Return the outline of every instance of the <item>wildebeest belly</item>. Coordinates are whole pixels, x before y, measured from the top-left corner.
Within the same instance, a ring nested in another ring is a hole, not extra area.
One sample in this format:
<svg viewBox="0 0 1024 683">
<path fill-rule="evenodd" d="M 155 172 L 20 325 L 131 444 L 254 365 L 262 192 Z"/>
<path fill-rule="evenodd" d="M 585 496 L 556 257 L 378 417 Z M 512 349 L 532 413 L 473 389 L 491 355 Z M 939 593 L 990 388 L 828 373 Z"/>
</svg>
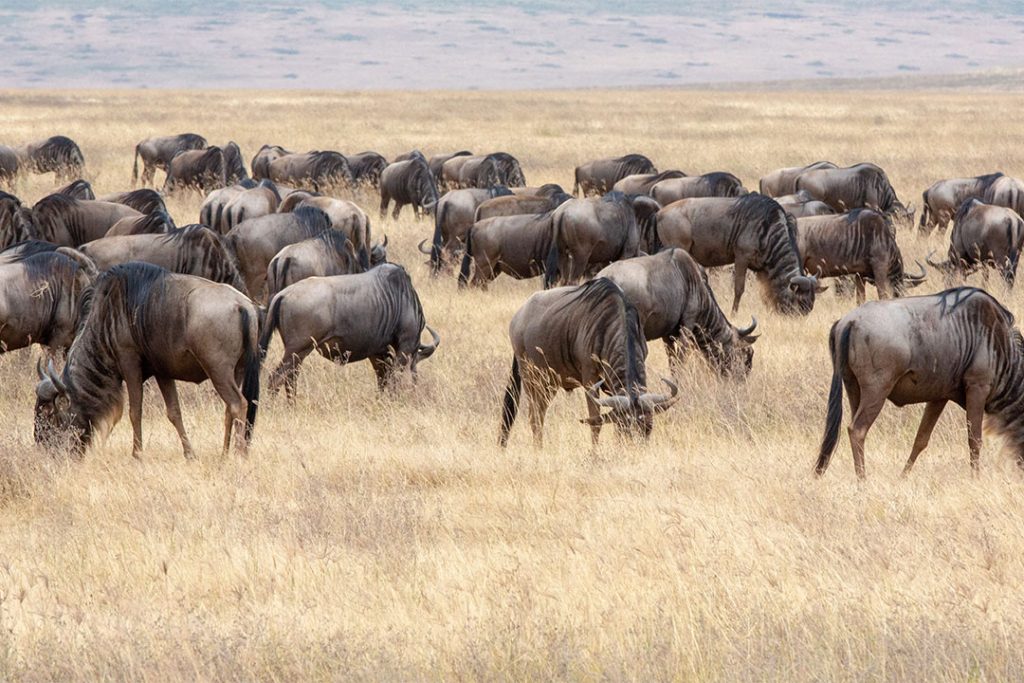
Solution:
<svg viewBox="0 0 1024 683">
<path fill-rule="evenodd" d="M 912 370 L 903 375 L 889 394 L 888 400 L 897 406 L 901 406 L 938 400 L 950 400 L 962 405 L 964 404 L 964 390 L 961 382 L 954 382 L 948 377 L 943 375 L 941 369 L 937 372 L 920 372 Z"/>
<path fill-rule="evenodd" d="M 333 361 L 354 362 L 373 357 L 387 355 L 390 347 L 394 340 L 390 334 L 387 338 L 381 338 L 361 330 L 349 330 L 317 341 L 316 350 L 324 357 Z"/>
</svg>

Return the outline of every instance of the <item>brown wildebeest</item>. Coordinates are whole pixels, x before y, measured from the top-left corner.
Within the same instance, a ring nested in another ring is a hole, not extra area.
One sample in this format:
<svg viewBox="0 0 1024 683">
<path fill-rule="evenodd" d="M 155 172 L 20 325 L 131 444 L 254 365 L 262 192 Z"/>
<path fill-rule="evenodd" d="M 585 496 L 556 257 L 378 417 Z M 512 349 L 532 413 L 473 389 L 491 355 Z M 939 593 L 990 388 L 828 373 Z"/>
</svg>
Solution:
<svg viewBox="0 0 1024 683">
<path fill-rule="evenodd" d="M 407 367 L 415 380 L 418 363 L 432 356 L 440 341 L 439 335 L 426 325 L 419 298 L 406 271 L 396 264 L 382 264 L 365 273 L 308 278 L 286 288 L 274 297 L 268 309 L 267 320 L 260 339 L 260 350 L 264 356 L 274 331 L 279 331 L 285 348 L 283 359 L 271 376 L 270 387 L 273 391 L 283 382 L 290 397 L 294 396 L 299 365 L 314 349 L 329 360 L 346 363 L 369 359 L 375 371 L 379 390 L 388 389 L 399 371 Z M 419 340 L 425 328 L 433 338 L 432 344 L 425 345 Z"/>
<path fill-rule="evenodd" d="M 687 347 L 696 346 L 711 366 L 724 376 L 746 376 L 751 370 L 753 354 L 752 344 L 758 339 L 753 333 L 757 324 L 756 317 L 748 328 L 739 329 L 730 324 L 715 299 L 704 270 L 684 249 L 668 249 L 657 254 L 629 259 L 611 264 L 596 274 L 616 283 L 637 310 L 646 340 L 663 339 L 675 375 L 681 369 Z"/>
<path fill-rule="evenodd" d="M 138 143 L 135 147 L 135 151 L 132 178 L 132 188 L 139 180 L 139 158 L 143 163 L 143 168 L 141 180 L 143 186 L 153 184 L 155 172 L 158 168 L 167 172 L 172 159 L 180 152 L 190 150 L 202 150 L 208 148 L 207 140 L 198 134 L 190 133 L 177 134 L 179 135 L 152 137 Z"/>
<path fill-rule="evenodd" d="M 292 153 L 270 160 L 268 177 L 276 183 L 282 183 L 294 186 L 308 186 L 317 192 L 333 188 L 351 188 L 354 184 L 354 178 L 347 159 L 337 151 L 312 151 L 304 153 Z"/>
<path fill-rule="evenodd" d="M 985 192 L 984 203 L 1011 208 L 1019 215 L 1024 215 L 1024 180 L 1008 176 L 1004 176 L 994 180 Z"/>
<path fill-rule="evenodd" d="M 537 215 L 527 214 L 486 219 L 475 224 L 468 230 L 459 276 L 459 286 L 474 285 L 485 289 L 499 274 L 504 273 L 516 279 L 526 279 L 542 275 L 545 271 L 545 261 L 551 249 L 553 235 L 552 212 Z"/>
<path fill-rule="evenodd" d="M 6 251 L 0 256 L 0 354 L 37 343 L 47 348 L 51 356 L 63 353 L 72 345 L 78 323 L 80 303 L 85 292 L 90 286 L 97 273 L 96 269 L 89 259 L 69 248 L 61 247 L 44 251 L 42 246 L 39 251 L 32 249 L 14 255 Z"/>
<path fill-rule="evenodd" d="M 177 273 L 197 276 L 216 282 L 228 284 L 243 293 L 247 293 L 245 285 L 232 256 L 225 247 L 217 233 L 202 225 L 194 224 L 162 234 L 143 234 L 120 236 L 108 236 L 82 245 L 78 250 L 93 260 L 99 270 L 107 270 L 115 266 L 133 261 L 149 263 Z"/>
<path fill-rule="evenodd" d="M 45 444 L 70 431 L 74 450 L 80 454 L 99 433 L 101 439 L 119 420 L 123 411 L 122 385 L 126 385 L 133 432 L 133 456 L 140 457 L 142 450 L 142 404 L 144 380 L 154 376 L 163 396 L 168 416 L 179 435 L 186 459 L 195 456 L 183 425 L 175 381 L 199 383 L 209 379 L 226 406 L 223 454 L 228 453 L 233 427 L 244 436 L 235 444 L 244 452 L 252 435 L 259 394 L 258 312 L 249 298 L 229 286 L 188 275 L 175 274 L 151 264 L 135 262 L 114 267 L 97 278 L 88 313 L 60 374 L 50 365 L 45 375 L 40 368 L 35 413 L 35 441 Z"/>
<path fill-rule="evenodd" d="M 805 271 L 814 275 L 819 279 L 854 275 L 858 304 L 866 301 L 865 281 L 874 283 L 880 300 L 902 295 L 906 289 L 921 284 L 926 278 L 924 267 L 918 262 L 921 274 L 916 276 L 905 273 L 903 258 L 895 237 L 895 231 L 890 221 L 884 214 L 868 209 L 858 209 L 842 215 L 801 218 L 797 221 L 796 241 Z"/>
<path fill-rule="evenodd" d="M 499 445 L 504 448 L 516 416 L 524 385 L 530 401 L 530 420 L 536 448 L 542 447 L 544 418 L 549 404 L 559 387 L 569 392 L 578 387 L 585 387 L 589 417 L 580 421 L 591 426 L 592 443 L 596 445 L 602 425 L 612 422 L 621 434 L 647 439 L 653 427 L 653 416 L 671 407 L 678 399 L 678 388 L 673 382 L 663 380 L 670 388 L 671 396 L 648 393 L 645 364 L 647 348 L 637 312 L 619 287 L 608 278 L 599 278 L 579 286 L 557 288 L 533 294 L 513 317 L 509 329 L 513 350 L 512 368 L 504 397 Z M 602 415 L 601 408 L 611 408 Z"/>
<path fill-rule="evenodd" d="M 732 314 L 736 315 L 745 287 L 747 269 L 754 271 L 763 283 L 773 305 L 779 312 L 806 315 L 812 310 L 819 286 L 815 278 L 805 274 L 795 240 L 796 221 L 773 200 L 758 193 L 751 193 L 738 198 L 700 198 L 680 200 L 662 209 L 657 216 L 657 232 L 660 244 L 686 249 L 704 268 L 734 264 L 734 296 Z"/>
<path fill-rule="evenodd" d="M 814 198 L 824 202 L 839 211 L 848 211 L 858 208 L 869 208 L 880 211 L 898 221 L 913 223 L 913 207 L 906 207 L 899 200 L 884 170 L 876 165 L 868 163 L 863 163 L 845 168 L 821 168 L 807 171 L 799 175 L 796 180 L 796 191 L 804 190 Z"/>
<path fill-rule="evenodd" d="M 1013 286 L 1024 238 L 1024 221 L 1013 209 L 986 204 L 973 197 L 962 203 L 956 214 L 951 234 L 947 261 L 940 263 L 932 262 L 929 258 L 929 264 L 945 273 L 948 281 L 956 274 L 962 278 L 981 267 L 987 287 L 989 267 L 998 270 L 1008 287 Z"/>
<path fill-rule="evenodd" d="M 163 192 L 169 194 L 181 189 L 186 189 L 206 193 L 226 186 L 226 165 L 223 152 L 220 147 L 212 146 L 202 150 L 190 150 L 180 152 L 173 157 L 169 165 Z"/>
<path fill-rule="evenodd" d="M 426 240 L 420 243 L 419 248 L 422 253 L 429 254 L 433 273 L 437 275 L 443 264 L 443 254 L 455 255 L 466 238 L 466 234 L 475 221 L 476 209 L 482 203 L 492 198 L 511 195 L 509 188 L 499 186 L 485 189 L 473 188 L 451 190 L 443 195 L 439 200 L 435 210 L 435 230 L 433 236 L 431 249 L 427 250 L 423 246 Z"/>
<path fill-rule="evenodd" d="M 201 206 L 200 213 L 200 223 L 207 226 L 221 234 L 225 234 L 229 229 L 225 213 L 227 207 L 231 200 L 243 192 L 258 186 L 255 181 L 248 179 L 236 184 L 222 188 L 216 189 L 208 193 Z"/>
<path fill-rule="evenodd" d="M 420 217 L 424 211 L 432 214 L 440 198 L 436 182 L 433 174 L 430 170 L 426 160 L 420 152 L 414 151 L 404 160 L 394 162 L 385 168 L 381 175 L 380 188 L 381 198 L 380 215 L 383 220 L 391 201 L 395 202 L 392 218 L 397 219 L 402 208 L 407 204 L 412 204 L 416 219 Z"/>
<path fill-rule="evenodd" d="M 225 223 L 225 232 L 246 219 L 276 213 L 282 199 L 275 184 L 270 180 L 264 179 L 254 188 L 244 190 L 234 195 L 227 203 L 224 208 L 221 220 Z"/>
<path fill-rule="evenodd" d="M 775 197 L 776 202 L 788 213 L 795 218 L 802 218 L 816 216 L 833 215 L 837 214 L 836 210 L 823 202 L 813 199 L 805 190 L 797 193 Z"/>
<path fill-rule="evenodd" d="M 270 164 L 277 159 L 294 153 L 278 145 L 274 145 L 264 144 L 252 159 L 251 164 L 252 180 L 259 181 L 265 179 L 270 179 Z"/>
<path fill-rule="evenodd" d="M 132 191 L 112 193 L 98 197 L 99 200 L 121 204 L 128 206 L 144 214 L 149 214 L 158 211 L 168 212 L 167 208 L 162 196 L 155 190 L 147 188 L 143 188 Z"/>
<path fill-rule="evenodd" d="M 621 179 L 614 184 L 612 191 L 622 192 L 625 194 L 639 194 L 650 195 L 652 188 L 658 183 L 664 180 L 687 177 L 687 174 L 678 170 L 669 170 L 658 173 L 645 173 L 633 174 Z"/>
<path fill-rule="evenodd" d="M 759 193 L 775 198 L 796 193 L 796 180 L 803 172 L 820 169 L 833 169 L 838 168 L 836 164 L 828 161 L 819 161 L 805 166 L 784 168 L 776 170 L 762 177 L 759 182 Z"/>
<path fill-rule="evenodd" d="M 31 215 L 35 230 L 35 237 L 60 245 L 74 247 L 104 236 L 120 220 L 126 218 L 142 218 L 143 214 L 130 207 L 120 204 L 95 200 L 77 200 L 64 195 L 54 194 L 43 198 L 32 207 Z"/>
<path fill-rule="evenodd" d="M 705 197 L 737 197 L 748 193 L 739 178 L 728 172 L 713 172 L 705 175 L 673 178 L 660 181 L 651 187 L 650 194 L 660 205 L 666 206 L 675 201 L 686 198 Z"/>
<path fill-rule="evenodd" d="M 91 185 L 87 180 L 81 179 L 77 179 L 56 190 L 53 194 L 61 194 L 75 199 L 86 200 L 95 200 L 96 196 Z"/>
<path fill-rule="evenodd" d="M 936 182 L 922 193 L 922 210 L 919 227 L 921 232 L 929 233 L 936 227 L 944 231 L 962 203 L 971 198 L 983 198 L 990 185 L 1004 175 L 1000 172 L 970 178 L 959 178 L 940 180 Z"/>
<path fill-rule="evenodd" d="M 365 271 L 354 246 L 345 233 L 333 229 L 323 231 L 318 236 L 289 245 L 281 249 L 270 262 L 267 273 L 268 301 L 286 287 L 305 278 L 360 273 Z M 386 262 L 387 238 L 382 244 L 373 246 L 370 256 L 371 267 Z"/>
<path fill-rule="evenodd" d="M 658 172 L 651 160 L 640 154 L 629 154 L 618 158 L 598 159 L 576 167 L 573 195 L 580 196 L 581 190 L 584 197 L 590 195 L 600 195 L 611 191 L 616 182 L 628 176 L 638 174 L 654 174 Z"/>
<path fill-rule="evenodd" d="M 825 431 L 815 469 L 819 477 L 827 468 L 838 441 L 842 417 L 844 384 L 850 403 L 852 417 L 849 434 L 856 475 L 865 478 L 864 447 L 865 437 L 887 400 L 898 406 L 925 402 L 926 408 L 903 473 L 908 474 L 920 454 L 927 446 L 932 430 L 949 400 L 966 409 L 971 467 L 977 473 L 984 415 L 991 416 L 1016 453 L 1019 462 L 1024 466 L 1024 339 L 1016 328 L 1012 314 L 984 290 L 964 286 L 929 295 L 868 303 L 856 308 L 833 325 L 828 339 L 833 368 Z"/>
<path fill-rule="evenodd" d="M 18 170 L 25 170 L 38 174 L 54 172 L 56 182 L 68 182 L 81 177 L 84 167 L 84 157 L 78 145 L 71 139 L 65 136 L 54 136 L 43 140 L 30 143 L 14 149 L 19 161 Z"/>
</svg>

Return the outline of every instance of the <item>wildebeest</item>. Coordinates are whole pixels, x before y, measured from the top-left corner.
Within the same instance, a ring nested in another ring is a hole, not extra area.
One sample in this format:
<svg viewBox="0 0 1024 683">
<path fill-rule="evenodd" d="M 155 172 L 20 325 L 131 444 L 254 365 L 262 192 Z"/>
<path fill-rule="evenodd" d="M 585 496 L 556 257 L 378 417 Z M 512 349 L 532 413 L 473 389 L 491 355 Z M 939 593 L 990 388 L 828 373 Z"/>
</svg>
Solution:
<svg viewBox="0 0 1024 683">
<path fill-rule="evenodd" d="M 380 187 L 381 198 L 380 211 L 381 219 L 386 216 L 389 204 L 392 200 L 396 203 L 392 215 L 393 219 L 397 219 L 402 208 L 407 204 L 411 204 L 417 218 L 425 211 L 429 213 L 433 212 L 439 200 L 437 184 L 434 176 L 431 172 L 426 160 L 420 152 L 416 151 L 409 154 L 407 159 L 394 162 L 387 166 L 381 174 Z"/>
<path fill-rule="evenodd" d="M 800 174 L 795 181 L 796 191 L 805 191 L 816 199 L 824 202 L 839 211 L 848 211 L 858 208 L 869 208 L 880 211 L 899 221 L 913 222 L 913 207 L 906 207 L 899 200 L 884 170 L 876 165 L 868 163 L 863 163 L 845 168 L 822 168 L 806 171 Z"/>
<path fill-rule="evenodd" d="M 240 148 L 234 141 L 230 141 L 222 147 L 223 151 L 225 163 L 225 185 L 228 186 L 248 180 L 249 176 L 245 164 Z"/>
<path fill-rule="evenodd" d="M 643 173 L 633 174 L 625 177 L 616 182 L 612 188 L 612 191 L 622 192 L 626 194 L 642 194 L 649 195 L 654 185 L 664 180 L 687 177 L 687 174 L 678 170 L 669 170 L 658 173 Z"/>
<path fill-rule="evenodd" d="M 246 286 L 246 291 L 256 300 L 261 300 L 269 263 L 284 246 L 314 237 L 331 226 L 330 218 L 321 210 L 311 206 L 303 206 L 290 213 L 278 213 L 246 220 L 234 227 L 224 238 L 225 244 L 234 255 Z"/>
<path fill-rule="evenodd" d="M 353 181 L 356 185 L 365 185 L 375 188 L 379 187 L 380 176 L 383 170 L 388 164 L 386 158 L 377 152 L 365 151 L 354 155 L 346 155 L 352 175 Z"/>
<path fill-rule="evenodd" d="M 136 217 L 126 217 L 119 220 L 110 227 L 104 236 L 122 236 L 152 234 L 162 234 L 174 230 L 176 226 L 170 216 L 164 211 L 158 210 L 148 214 Z"/>
<path fill-rule="evenodd" d="M 971 198 L 983 198 L 990 185 L 1004 175 L 998 172 L 971 178 L 959 178 L 938 180 L 922 193 L 922 209 L 919 227 L 922 232 L 930 232 L 937 227 L 944 230 L 963 202 Z"/>
<path fill-rule="evenodd" d="M 658 203 L 664 206 L 684 198 L 707 197 L 738 197 L 747 193 L 739 178 L 728 172 L 713 172 L 702 175 L 666 179 L 658 182 L 651 187 L 650 194 Z"/>
<path fill-rule="evenodd" d="M 223 235 L 230 229 L 224 212 L 231 200 L 243 192 L 257 186 L 256 182 L 251 179 L 247 179 L 239 183 L 214 190 L 205 197 L 200 209 L 200 222 Z"/>
<path fill-rule="evenodd" d="M 271 260 L 267 270 L 268 301 L 284 288 L 301 280 L 312 277 L 362 273 L 366 270 L 361 261 L 352 242 L 345 233 L 333 229 L 325 231 L 314 237 L 284 247 Z M 375 266 L 386 261 L 386 247 L 387 243 L 386 238 L 384 244 L 375 246 L 370 258 L 370 265 Z"/>
<path fill-rule="evenodd" d="M 1013 285 L 1024 238 L 1024 220 L 1013 209 L 986 204 L 975 198 L 962 202 L 956 214 L 951 234 L 947 261 L 940 263 L 929 260 L 930 265 L 944 272 L 948 278 L 955 274 L 964 277 L 978 268 L 983 269 L 986 285 L 988 280 L 988 268 L 995 268 L 1009 287 Z"/>
<path fill-rule="evenodd" d="M 984 203 L 1011 208 L 1020 215 L 1024 215 L 1024 180 L 1013 177 L 1005 176 L 996 179 L 990 184 L 985 193 L 984 198 Z"/>
<path fill-rule="evenodd" d="M 16 150 L 10 146 L 0 145 L 0 183 L 12 187 L 17 176 L 20 163 Z"/>
<path fill-rule="evenodd" d="M 62 194 L 76 199 L 87 200 L 95 200 L 96 196 L 91 185 L 87 180 L 81 179 L 76 179 L 56 190 L 53 194 Z"/>
<path fill-rule="evenodd" d="M 150 263 L 176 273 L 194 275 L 216 282 L 228 284 L 243 293 L 247 293 L 246 287 L 232 256 L 224 246 L 218 234 L 205 226 L 194 224 L 160 234 L 145 234 L 122 236 L 107 236 L 83 245 L 78 249 L 93 261 L 98 269 L 107 270 L 115 266 L 133 261 Z"/>
<path fill-rule="evenodd" d="M 38 201 L 31 210 L 31 219 L 34 226 L 34 237 L 65 246 L 76 247 L 84 243 L 104 236 L 120 220 L 126 218 L 134 219 L 143 217 L 142 213 L 122 204 L 93 200 L 77 200 L 64 195 L 52 194 Z"/>
<path fill-rule="evenodd" d="M 226 186 L 226 166 L 223 150 L 215 145 L 202 150 L 188 150 L 177 153 L 170 161 L 163 190 L 166 195 L 183 188 L 206 193 Z"/>
<path fill-rule="evenodd" d="M 597 274 L 597 278 L 607 278 L 617 284 L 637 310 L 646 340 L 663 339 L 670 362 L 675 372 L 681 368 L 686 349 L 695 345 L 711 366 L 723 375 L 746 376 L 751 369 L 756 318 L 748 328 L 738 329 L 729 323 L 716 301 L 704 270 L 684 249 L 669 249 L 654 255 L 643 256 L 610 264 Z"/>
<path fill-rule="evenodd" d="M 472 152 L 468 150 L 462 150 L 457 152 L 432 155 L 428 161 L 428 165 L 435 178 L 435 181 L 439 188 L 445 188 L 446 190 L 455 189 L 446 187 L 442 177 L 442 168 L 447 161 L 455 157 L 466 157 L 473 156 Z M 397 157 L 393 161 L 400 161 L 407 160 L 419 150 L 415 150 Z"/>
<path fill-rule="evenodd" d="M 281 197 L 275 183 L 267 178 L 260 181 L 256 187 L 240 191 L 229 200 L 223 210 L 221 220 L 224 224 L 226 232 L 236 225 L 247 219 L 274 213 L 278 210 L 281 201 Z"/>
<path fill-rule="evenodd" d="M 978 468 L 984 415 L 992 416 L 1017 456 L 1019 463 L 1024 463 L 1024 339 L 1016 328 L 1012 314 L 986 291 L 963 286 L 930 295 L 867 303 L 855 309 L 834 324 L 828 337 L 833 369 L 825 431 L 815 468 L 818 476 L 826 471 L 838 440 L 842 420 L 844 384 L 849 399 L 852 416 L 849 434 L 856 476 L 864 479 L 864 441 L 886 400 L 898 406 L 926 402 L 926 408 L 903 473 L 907 474 L 928 444 L 932 430 L 949 400 L 966 409 L 971 467 L 976 472 Z"/>
<path fill-rule="evenodd" d="M 380 391 L 388 388 L 399 371 L 407 367 L 415 380 L 418 363 L 432 355 L 440 342 L 439 336 L 426 324 L 419 298 L 406 271 L 396 264 L 382 264 L 365 273 L 305 279 L 284 289 L 271 300 L 260 342 L 260 350 L 264 355 L 275 330 L 280 333 L 284 346 L 284 356 L 270 379 L 271 391 L 284 382 L 289 396 L 294 396 L 299 364 L 314 349 L 327 359 L 346 363 L 369 359 L 373 367 Z M 433 338 L 432 344 L 422 344 L 420 338 L 425 327 Z"/>
<path fill-rule="evenodd" d="M 293 153 L 292 152 L 278 145 L 264 144 L 253 157 L 251 164 L 252 179 L 258 181 L 270 178 L 270 164 L 275 160 Z"/>
<path fill-rule="evenodd" d="M 369 269 L 371 262 L 371 252 L 381 247 L 372 245 L 372 239 L 370 218 L 358 205 L 351 201 L 321 196 L 309 196 L 301 199 L 295 206 L 311 206 L 320 209 L 328 216 L 332 229 L 345 234 L 352 243 L 363 269 Z M 279 211 L 291 210 L 283 202 Z M 294 191 L 288 198 L 290 200 L 300 194 Z"/>
<path fill-rule="evenodd" d="M 152 137 L 138 143 L 135 148 L 132 182 L 133 188 L 139 179 L 139 158 L 143 163 L 143 168 L 141 180 L 143 187 L 153 183 L 156 168 L 167 172 L 172 159 L 180 152 L 190 150 L 202 150 L 208 148 L 207 140 L 198 134 L 190 133 L 177 134 L 179 135 Z"/>
<path fill-rule="evenodd" d="M 70 138 L 58 135 L 43 140 L 30 143 L 14 148 L 19 160 L 18 170 L 25 170 L 38 174 L 54 172 L 57 182 L 68 182 L 77 178 L 81 177 L 84 167 L 84 157 L 78 145 Z"/>
<path fill-rule="evenodd" d="M 546 261 L 551 249 L 553 233 L 552 219 L 553 211 L 542 214 L 528 214 L 490 218 L 476 223 L 468 230 L 459 276 L 459 287 L 470 284 L 484 288 L 500 274 L 504 273 L 516 279 L 527 279 L 544 274 Z"/>
<path fill-rule="evenodd" d="M 162 196 L 155 190 L 147 188 L 142 188 L 131 191 L 111 193 L 98 198 L 98 200 L 122 204 L 130 207 L 144 214 L 149 214 L 158 211 L 168 212 L 167 208 Z"/>
<path fill-rule="evenodd" d="M 828 161 L 820 161 L 804 166 L 778 169 L 762 177 L 759 182 L 759 193 L 775 198 L 796 193 L 796 180 L 803 172 L 820 169 L 833 169 L 838 168 L 836 164 Z"/>
<path fill-rule="evenodd" d="M 497 152 L 492 154 L 477 156 L 457 156 L 445 162 L 441 169 L 441 175 L 444 185 L 449 188 L 487 188 L 496 186 L 513 187 L 526 187 L 525 178 L 518 160 L 510 154 L 503 152 Z"/>
<path fill-rule="evenodd" d="M 35 411 L 36 441 L 46 443 L 70 431 L 73 449 L 80 453 L 97 435 L 104 436 L 119 420 L 123 411 L 123 383 L 127 390 L 133 433 L 133 456 L 142 455 L 142 401 L 144 380 L 154 376 L 163 396 L 168 418 L 177 430 L 186 459 L 195 456 L 182 421 L 175 381 L 200 383 L 209 379 L 226 406 L 223 454 L 228 452 L 233 428 L 245 436 L 235 442 L 243 452 L 247 449 L 254 424 L 259 394 L 258 314 L 255 305 L 244 295 L 228 286 L 189 275 L 175 274 L 151 264 L 135 262 L 114 267 L 97 279 L 84 323 L 69 352 L 63 372 L 58 374 L 51 365 L 40 377 Z"/>
<path fill-rule="evenodd" d="M 834 215 L 838 212 L 830 206 L 818 200 L 813 199 L 807 192 L 802 191 L 797 193 L 775 197 L 775 199 L 784 210 L 796 218 L 801 218 L 815 216 Z"/>
<path fill-rule="evenodd" d="M 48 348 L 51 355 L 63 353 L 71 346 L 77 326 L 80 300 L 98 272 L 89 259 L 66 247 L 60 247 L 51 251 L 30 249 L 15 255 L 3 252 L 0 267 L 0 353 L 26 347 L 35 342 Z"/>
<path fill-rule="evenodd" d="M 511 195 L 510 189 L 501 186 L 484 189 L 472 188 L 451 190 L 440 197 L 435 210 L 435 228 L 431 242 L 433 246 L 428 250 L 423 247 L 425 240 L 419 244 L 420 252 L 429 254 L 433 271 L 436 275 L 442 266 L 444 253 L 455 254 L 465 241 L 466 234 L 475 221 L 476 209 L 482 203 L 492 198 Z"/>
<path fill-rule="evenodd" d="M 751 193 L 738 198 L 707 198 L 685 199 L 671 204 L 660 211 L 657 217 L 657 232 L 660 244 L 686 249 L 704 268 L 734 264 L 734 295 L 732 314 L 736 315 L 745 286 L 747 269 L 755 272 L 762 281 L 774 307 L 783 313 L 806 314 L 811 311 L 819 286 L 815 278 L 805 274 L 795 240 L 796 221 L 773 200 L 758 193 Z"/>
<path fill-rule="evenodd" d="M 631 175 L 640 174 L 654 174 L 658 172 L 652 161 L 641 154 L 630 154 L 617 158 L 598 159 L 575 168 L 573 195 L 579 197 L 581 190 L 584 196 L 595 194 L 599 195 L 609 192 L 619 180 Z"/>
<path fill-rule="evenodd" d="M 926 276 L 923 266 L 919 263 L 921 274 L 916 276 L 906 273 L 901 252 L 896 241 L 894 227 L 885 215 L 869 209 L 858 209 L 841 215 L 798 218 L 796 241 L 805 271 L 815 275 L 818 279 L 854 275 L 858 304 L 865 301 L 865 281 L 872 282 L 876 287 L 880 300 L 902 295 L 905 290 L 923 282 Z"/>
<path fill-rule="evenodd" d="M 498 216 L 507 216 L 525 214 L 544 213 L 557 208 L 563 203 L 574 198 L 565 192 L 546 195 L 518 195 L 498 196 L 483 201 L 477 208 L 474 215 L 474 222 Z"/>
<path fill-rule="evenodd" d="M 513 350 L 512 366 L 503 402 L 499 446 L 506 446 L 509 432 L 515 420 L 524 385 L 530 401 L 530 420 L 536 448 L 542 447 L 544 418 L 549 404 L 559 388 L 569 391 L 583 386 L 587 397 L 588 417 L 580 421 L 591 426 L 592 442 L 596 445 L 602 424 L 612 422 L 621 433 L 647 439 L 653 427 L 653 416 L 671 407 L 679 397 L 675 383 L 663 379 L 672 392 L 669 396 L 647 393 L 645 364 L 647 348 L 637 312 L 619 287 L 608 278 L 599 278 L 579 286 L 562 287 L 533 294 L 513 317 L 509 329 Z M 611 408 L 602 415 L 601 408 Z"/>
<path fill-rule="evenodd" d="M 350 187 L 355 183 L 347 158 L 335 151 L 311 151 L 304 153 L 290 153 L 271 160 L 268 167 L 268 177 L 275 182 L 298 186 L 307 186 L 318 192 L 331 188 Z"/>
</svg>

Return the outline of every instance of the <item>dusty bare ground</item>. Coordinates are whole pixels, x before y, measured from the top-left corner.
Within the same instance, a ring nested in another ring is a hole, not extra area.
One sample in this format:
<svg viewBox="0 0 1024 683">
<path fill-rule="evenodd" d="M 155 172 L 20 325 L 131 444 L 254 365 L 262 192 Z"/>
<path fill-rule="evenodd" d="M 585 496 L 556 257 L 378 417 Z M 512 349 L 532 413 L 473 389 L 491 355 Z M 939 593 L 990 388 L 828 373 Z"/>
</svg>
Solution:
<svg viewBox="0 0 1024 683">
<path fill-rule="evenodd" d="M 350 679 L 1009 680 L 1024 677 L 1019 635 L 1024 628 L 1022 476 L 994 436 L 986 440 L 980 477 L 970 477 L 962 411 L 949 409 L 911 478 L 898 478 L 922 408 L 886 409 L 868 438 L 868 482 L 856 484 L 845 441 L 824 480 L 811 478 L 830 372 L 826 340 L 829 325 L 853 304 L 826 293 L 808 318 L 787 319 L 767 311 L 752 282 L 739 316 L 762 320 L 752 376 L 741 383 L 718 380 L 696 356 L 688 364 L 681 403 L 660 418 L 648 445 L 618 442 L 609 431 L 592 453 L 580 393 L 558 396 L 548 417 L 546 450 L 533 450 L 525 423 L 516 425 L 506 453 L 495 447 L 500 399 L 510 362 L 507 322 L 539 282 L 501 280 L 487 292 L 457 292 L 453 277 L 432 280 L 415 246 L 432 228 L 408 217 L 374 222 L 375 235 L 389 234 L 393 259 L 408 267 L 442 345 L 421 367 L 419 385 L 380 399 L 366 364 L 341 368 L 311 357 L 304 367 L 297 406 L 268 395 L 262 403 L 251 457 L 218 458 L 222 408 L 209 386 L 182 390 L 186 422 L 201 459 L 186 463 L 154 390 L 147 391 L 144 460 L 132 461 L 127 423 L 80 463 L 52 458 L 31 446 L 34 352 L 0 357 L 0 679 Z M 825 158 L 844 164 L 869 159 L 887 168 L 901 199 L 920 204 L 920 192 L 935 179 L 997 170 L 1024 175 L 1024 95 L 945 93 L 730 93 L 617 91 L 481 94 L 3 92 L 5 144 L 62 132 L 80 141 L 99 192 L 128 186 L 133 143 L 147 135 L 195 130 L 217 143 L 234 138 L 249 157 L 265 141 L 297 148 L 376 149 L 390 156 L 417 146 L 430 153 L 463 148 L 512 151 L 522 160 L 529 181 L 570 183 L 575 164 L 599 156 L 642 150 L 662 168 L 734 171 L 752 188 L 764 170 Z M 943 235 L 921 240 L 905 229 L 898 236 L 909 260 L 943 247 Z M 173 198 L 171 205 L 179 225 L 197 220 L 199 198 Z M 51 178 L 32 178 L 17 191 L 32 201 L 53 188 Z M 651 376 L 668 368 L 661 346 L 651 344 Z M 995 290 L 1015 313 L 1024 311 L 1024 294 Z M 732 301 L 726 273 L 712 277 L 720 301 Z M 359 199 L 376 215 L 372 196 Z M 941 289 L 934 276 L 922 290 Z"/>
</svg>

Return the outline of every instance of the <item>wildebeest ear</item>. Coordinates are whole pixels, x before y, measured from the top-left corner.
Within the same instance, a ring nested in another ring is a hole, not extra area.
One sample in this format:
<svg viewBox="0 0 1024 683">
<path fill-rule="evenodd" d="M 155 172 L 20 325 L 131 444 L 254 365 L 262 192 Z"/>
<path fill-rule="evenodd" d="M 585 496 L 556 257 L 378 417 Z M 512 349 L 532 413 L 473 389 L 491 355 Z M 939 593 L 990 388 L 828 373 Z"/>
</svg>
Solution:
<svg viewBox="0 0 1024 683">
<path fill-rule="evenodd" d="M 825 285 L 820 283 L 816 285 L 815 289 L 816 293 L 821 293 L 826 291 L 829 289 L 829 285 Z"/>
</svg>

